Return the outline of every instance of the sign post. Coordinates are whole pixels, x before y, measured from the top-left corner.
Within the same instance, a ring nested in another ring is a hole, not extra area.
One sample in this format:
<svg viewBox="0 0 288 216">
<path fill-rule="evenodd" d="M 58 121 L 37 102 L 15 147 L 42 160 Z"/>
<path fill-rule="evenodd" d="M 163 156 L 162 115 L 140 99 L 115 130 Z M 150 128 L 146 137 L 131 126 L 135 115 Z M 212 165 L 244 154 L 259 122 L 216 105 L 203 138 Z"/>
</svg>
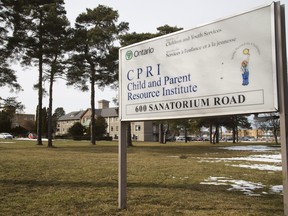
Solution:
<svg viewBox="0 0 288 216">
<path fill-rule="evenodd" d="M 281 144 L 283 171 L 284 214 L 288 216 L 288 173 L 287 169 L 288 157 L 288 115 L 287 58 L 286 54 L 284 5 L 273 2 L 271 4 L 243 13 L 188 30 L 184 30 L 121 48 L 119 52 L 120 128 L 119 149 L 119 209 L 126 209 L 127 165 L 127 124 L 131 121 L 160 120 L 167 119 L 246 114 L 280 111 Z"/>
<path fill-rule="evenodd" d="M 276 26 L 277 36 L 276 40 L 277 44 L 277 60 L 278 82 L 279 102 L 280 124 L 280 130 L 281 148 L 282 162 L 283 184 L 283 197 L 284 211 L 284 215 L 288 215 L 288 142 L 287 144 L 288 138 L 288 95 L 287 72 L 287 61 L 286 46 L 285 23 L 285 7 L 278 2 L 276 4 Z"/>
<path fill-rule="evenodd" d="M 121 209 L 125 209 L 127 204 L 126 205 L 127 199 L 127 191 L 126 193 L 127 187 L 127 124 L 130 122 L 124 122 L 120 121 L 120 125 L 119 150 L 119 180 L 118 185 L 119 191 L 118 198 L 119 202 L 119 206 L 117 206 Z"/>
</svg>

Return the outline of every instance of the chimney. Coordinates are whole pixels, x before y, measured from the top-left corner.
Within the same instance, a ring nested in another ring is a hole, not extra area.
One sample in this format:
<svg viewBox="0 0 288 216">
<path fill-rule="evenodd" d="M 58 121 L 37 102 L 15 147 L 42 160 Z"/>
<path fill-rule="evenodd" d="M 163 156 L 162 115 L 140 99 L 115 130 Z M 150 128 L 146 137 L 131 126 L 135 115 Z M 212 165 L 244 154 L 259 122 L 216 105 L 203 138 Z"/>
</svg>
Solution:
<svg viewBox="0 0 288 216">
<path fill-rule="evenodd" d="M 105 109 L 109 108 L 109 105 L 110 101 L 105 100 L 101 100 L 99 101 L 98 102 L 98 108 L 101 109 Z"/>
</svg>

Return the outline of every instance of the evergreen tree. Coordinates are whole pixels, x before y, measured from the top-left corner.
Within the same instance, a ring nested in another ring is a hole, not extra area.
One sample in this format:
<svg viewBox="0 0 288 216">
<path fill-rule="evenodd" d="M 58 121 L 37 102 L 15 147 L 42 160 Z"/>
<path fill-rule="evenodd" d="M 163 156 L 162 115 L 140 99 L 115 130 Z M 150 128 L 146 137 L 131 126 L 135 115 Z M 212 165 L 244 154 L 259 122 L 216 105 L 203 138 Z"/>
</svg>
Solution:
<svg viewBox="0 0 288 216">
<path fill-rule="evenodd" d="M 21 90 L 20 86 L 17 82 L 17 78 L 14 70 L 11 69 L 10 60 L 14 57 L 12 54 L 13 48 L 19 44 L 17 43 L 12 44 L 12 38 L 14 34 L 7 34 L 10 32 L 16 32 L 17 27 L 20 14 L 19 7 L 20 1 L 10 0 L 1 0 L 0 3 L 0 87 L 7 86 L 12 90 Z"/>
<path fill-rule="evenodd" d="M 104 136 L 106 133 L 106 129 L 108 125 L 106 122 L 104 117 L 100 116 L 98 116 L 95 120 L 95 136 L 99 138 Z"/>
<path fill-rule="evenodd" d="M 41 126 L 41 133 L 42 131 L 41 138 L 43 135 L 47 137 L 48 133 L 48 122 L 47 111 L 46 107 L 43 107 L 41 111 L 41 121 L 40 121 L 42 125 Z M 37 105 L 36 112 L 36 123 L 35 127 L 37 131 L 39 131 L 37 127 L 38 127 L 38 123 L 39 121 L 38 119 L 40 116 L 38 112 L 39 110 L 38 106 Z"/>
<path fill-rule="evenodd" d="M 108 83 L 116 72 L 117 71 L 112 71 L 109 65 L 108 57 L 111 57 L 109 51 L 113 50 L 114 45 L 113 44 L 118 37 L 118 35 L 124 32 L 128 29 L 128 24 L 123 22 L 116 24 L 119 15 L 117 11 L 115 11 L 111 8 L 101 5 L 94 9 L 86 9 L 86 11 L 78 16 L 76 20 L 73 38 L 71 41 L 72 53 L 70 61 L 70 65 L 67 78 L 69 79 L 68 85 L 77 85 L 81 90 L 86 91 L 90 88 L 91 96 L 90 95 L 91 113 L 91 124 L 92 122 L 91 130 L 95 131 L 95 86 L 96 84 L 101 86 Z M 95 134 L 91 132 L 91 144 L 96 145 Z"/>
<path fill-rule="evenodd" d="M 51 19 L 54 14 L 55 16 L 55 8 L 64 4 L 64 0 L 44 0 L 40 1 L 34 0 L 20 0 L 18 5 L 20 13 L 16 30 L 11 44 L 18 43 L 18 50 L 21 51 L 22 63 L 24 65 L 31 66 L 38 66 L 38 82 L 35 86 L 38 91 L 38 107 L 37 116 L 38 114 L 37 123 L 37 144 L 42 146 L 42 120 L 39 116 L 42 116 L 42 108 L 43 86 L 43 79 L 44 65 L 50 62 L 47 58 L 47 52 L 51 51 L 51 36 L 55 30 L 52 25 Z M 54 26 L 57 24 L 53 22 Z"/>
<path fill-rule="evenodd" d="M 6 99 L 4 99 L 0 97 L 0 132 L 10 132 L 11 130 L 12 123 L 12 119 L 17 111 L 21 111 L 24 109 L 24 105 L 22 105 L 22 103 L 17 101 L 15 97 L 10 97 Z"/>
<path fill-rule="evenodd" d="M 73 126 L 68 129 L 68 132 L 71 136 L 72 134 L 73 139 L 80 139 L 81 137 L 82 136 L 83 136 L 86 131 L 86 129 L 80 122 L 76 122 Z"/>
<path fill-rule="evenodd" d="M 223 126 L 224 126 L 228 129 L 232 130 L 233 143 L 239 142 L 238 141 L 238 128 L 244 128 L 249 129 L 251 128 L 251 124 L 248 120 L 248 119 L 247 115 L 234 115 L 232 116 L 227 116 L 224 118 L 223 119 Z"/>
<path fill-rule="evenodd" d="M 50 5 L 50 10 L 47 16 L 44 28 L 47 29 L 47 38 L 49 38 L 46 45 L 47 46 L 43 51 L 43 62 L 49 67 L 44 72 L 43 79 L 49 81 L 49 99 L 48 120 L 48 147 L 52 147 L 53 120 L 52 116 L 53 102 L 53 84 L 57 78 L 61 78 L 64 74 L 65 68 L 65 60 L 64 55 L 66 51 L 67 47 L 67 39 L 69 36 L 69 22 L 66 16 L 66 12 L 63 5 L 64 3 L 62 0 Z"/>
<path fill-rule="evenodd" d="M 1 111 L 0 112 L 0 133 L 3 132 L 10 132 L 11 130 L 12 123 L 10 114 L 7 112 L 3 110 Z"/>
</svg>

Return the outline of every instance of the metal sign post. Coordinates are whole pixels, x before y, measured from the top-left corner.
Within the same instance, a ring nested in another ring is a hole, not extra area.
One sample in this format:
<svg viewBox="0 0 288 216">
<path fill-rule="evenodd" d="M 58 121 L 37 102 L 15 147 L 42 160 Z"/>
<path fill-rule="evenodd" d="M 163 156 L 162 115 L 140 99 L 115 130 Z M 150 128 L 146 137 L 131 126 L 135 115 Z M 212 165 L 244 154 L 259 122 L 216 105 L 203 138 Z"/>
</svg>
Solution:
<svg viewBox="0 0 288 216">
<path fill-rule="evenodd" d="M 285 34 L 285 7 L 278 2 L 276 4 L 276 28 L 277 36 L 276 40 L 277 54 L 277 60 L 278 82 L 279 105 L 280 119 L 280 125 L 281 147 L 282 162 L 283 182 L 283 197 L 284 211 L 284 215 L 288 215 L 288 160 L 287 162 L 288 156 L 288 142 L 287 144 L 288 136 L 288 120 L 287 116 L 288 112 L 288 96 L 287 73 L 287 60 Z"/>
<path fill-rule="evenodd" d="M 121 209 L 125 209 L 126 207 L 126 203 L 127 197 L 126 193 L 127 183 L 127 124 L 130 122 L 126 122 L 120 121 L 120 126 L 119 149 L 119 183 L 118 181 L 119 192 L 118 196 L 119 202 L 119 208 Z"/>
</svg>

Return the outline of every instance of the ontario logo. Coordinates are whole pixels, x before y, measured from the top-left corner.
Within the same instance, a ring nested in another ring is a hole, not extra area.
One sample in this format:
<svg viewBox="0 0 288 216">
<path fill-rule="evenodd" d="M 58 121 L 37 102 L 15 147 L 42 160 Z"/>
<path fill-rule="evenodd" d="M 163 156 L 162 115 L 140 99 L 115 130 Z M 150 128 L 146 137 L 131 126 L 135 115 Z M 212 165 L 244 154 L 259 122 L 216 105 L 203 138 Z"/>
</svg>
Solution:
<svg viewBox="0 0 288 216">
<path fill-rule="evenodd" d="M 126 60 L 131 60 L 133 56 L 133 52 L 130 50 L 126 52 L 125 56 Z"/>
<path fill-rule="evenodd" d="M 154 48 L 150 47 L 149 48 L 140 50 L 135 50 L 134 53 L 130 50 L 127 51 L 125 55 L 126 60 L 130 60 L 134 57 L 136 58 L 142 56 L 143 56 L 154 53 Z"/>
</svg>

